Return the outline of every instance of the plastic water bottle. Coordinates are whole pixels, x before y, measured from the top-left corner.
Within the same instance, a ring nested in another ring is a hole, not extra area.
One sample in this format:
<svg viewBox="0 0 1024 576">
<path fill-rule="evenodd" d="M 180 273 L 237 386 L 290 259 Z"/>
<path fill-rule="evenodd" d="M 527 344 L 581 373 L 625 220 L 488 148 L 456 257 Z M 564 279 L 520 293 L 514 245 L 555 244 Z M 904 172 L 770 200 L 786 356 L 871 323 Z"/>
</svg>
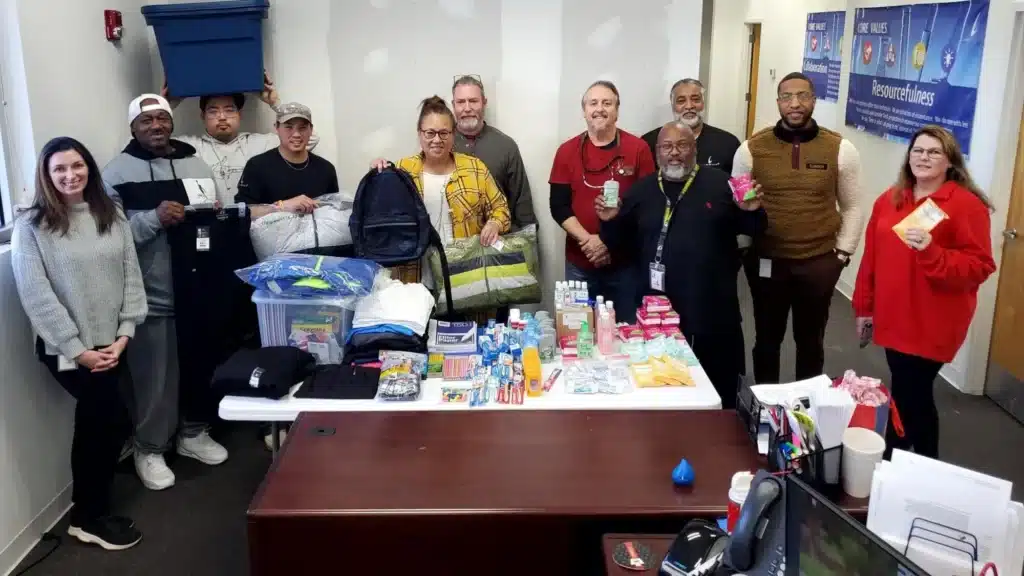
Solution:
<svg viewBox="0 0 1024 576">
<path fill-rule="evenodd" d="M 587 281 L 583 281 L 581 286 L 580 299 L 580 303 L 587 303 L 589 300 L 589 293 Z"/>
<path fill-rule="evenodd" d="M 562 308 L 564 301 L 564 287 L 562 281 L 556 281 L 554 297 L 555 307 L 556 310 Z"/>
</svg>

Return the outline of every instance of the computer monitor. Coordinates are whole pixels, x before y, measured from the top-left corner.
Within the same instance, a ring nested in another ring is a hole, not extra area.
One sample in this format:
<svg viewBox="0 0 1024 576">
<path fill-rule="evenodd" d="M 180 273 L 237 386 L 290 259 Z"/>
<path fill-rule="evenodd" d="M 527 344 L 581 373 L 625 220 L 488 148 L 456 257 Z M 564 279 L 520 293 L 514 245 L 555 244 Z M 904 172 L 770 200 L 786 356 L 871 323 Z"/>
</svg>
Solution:
<svg viewBox="0 0 1024 576">
<path fill-rule="evenodd" d="M 786 483 L 786 520 L 785 525 L 786 575 L 806 576 L 928 576 L 927 572 L 914 564 L 863 525 L 797 477 L 789 474 Z"/>
</svg>

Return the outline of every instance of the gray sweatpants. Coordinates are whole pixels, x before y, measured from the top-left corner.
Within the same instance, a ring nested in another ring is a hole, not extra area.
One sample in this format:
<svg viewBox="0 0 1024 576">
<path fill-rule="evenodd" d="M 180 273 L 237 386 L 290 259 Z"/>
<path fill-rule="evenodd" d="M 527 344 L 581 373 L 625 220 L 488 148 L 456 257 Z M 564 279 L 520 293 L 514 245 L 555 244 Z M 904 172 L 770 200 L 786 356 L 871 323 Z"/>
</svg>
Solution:
<svg viewBox="0 0 1024 576">
<path fill-rule="evenodd" d="M 140 453 L 163 453 L 170 447 L 171 441 L 179 427 L 179 387 L 180 381 L 175 321 L 173 317 L 148 316 L 144 323 L 137 326 L 135 335 L 126 351 L 129 369 L 122 372 L 124 379 L 135 426 L 134 443 L 136 451 Z M 180 423 L 181 436 L 194 437 L 208 428 L 206 423 Z"/>
</svg>

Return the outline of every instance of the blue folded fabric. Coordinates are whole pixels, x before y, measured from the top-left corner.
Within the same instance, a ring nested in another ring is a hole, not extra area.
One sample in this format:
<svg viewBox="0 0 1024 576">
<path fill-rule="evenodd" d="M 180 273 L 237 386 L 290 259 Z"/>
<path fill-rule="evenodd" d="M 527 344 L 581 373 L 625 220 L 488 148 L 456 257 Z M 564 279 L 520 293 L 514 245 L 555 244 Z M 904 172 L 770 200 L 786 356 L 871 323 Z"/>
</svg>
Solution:
<svg viewBox="0 0 1024 576">
<path fill-rule="evenodd" d="M 346 343 L 350 343 L 354 336 L 362 334 L 395 334 L 405 336 L 410 336 L 417 337 L 418 335 L 411 329 L 402 325 L 392 324 L 378 324 L 371 326 L 351 329 L 347 334 Z"/>
<path fill-rule="evenodd" d="M 365 296 L 372 291 L 374 280 L 381 267 L 374 262 L 362 259 L 298 254 L 277 254 L 260 263 L 236 271 L 236 275 L 243 281 L 257 289 L 267 291 L 277 296 L 294 297 L 336 297 Z"/>
</svg>

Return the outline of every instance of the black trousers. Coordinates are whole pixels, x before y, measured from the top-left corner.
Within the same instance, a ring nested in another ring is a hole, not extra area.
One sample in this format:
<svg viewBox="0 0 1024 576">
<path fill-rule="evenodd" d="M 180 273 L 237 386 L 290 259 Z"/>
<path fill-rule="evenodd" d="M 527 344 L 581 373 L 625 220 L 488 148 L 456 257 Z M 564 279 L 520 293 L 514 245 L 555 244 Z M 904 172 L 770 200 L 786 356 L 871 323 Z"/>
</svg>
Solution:
<svg viewBox="0 0 1024 576">
<path fill-rule="evenodd" d="M 180 375 L 180 412 L 184 422 L 209 423 L 215 421 L 218 398 L 212 391 L 211 382 L 214 370 L 251 337 L 257 322 L 255 307 L 250 300 L 252 290 L 234 275 L 234 270 L 256 263 L 249 236 L 250 218 L 233 210 L 199 209 L 187 212 L 184 222 L 168 230 L 175 301 L 175 316 Z"/>
<path fill-rule="evenodd" d="M 94 373 L 83 367 L 63 372 L 59 371 L 57 355 L 46 355 L 43 341 L 37 338 L 36 349 L 37 355 L 61 386 L 76 399 L 75 416 L 71 455 L 73 509 L 70 518 L 71 525 L 80 526 L 85 522 L 111 514 L 111 492 L 115 471 L 122 448 L 131 433 L 132 425 L 119 385 L 120 365 L 109 371 Z"/>
<path fill-rule="evenodd" d="M 824 337 L 834 290 L 843 266 L 835 254 L 830 252 L 820 256 L 799 260 L 771 259 L 770 278 L 760 276 L 760 258 L 749 255 L 744 265 L 752 295 L 756 336 L 753 351 L 754 376 L 757 383 L 778 383 L 780 379 L 780 354 L 791 311 L 793 318 L 793 337 L 796 349 L 795 378 L 801 380 L 821 375 L 824 367 Z"/>
<path fill-rule="evenodd" d="M 886 357 L 891 373 L 890 391 L 901 419 L 905 434 L 903 438 L 899 438 L 894 431 L 892 414 L 886 432 L 886 445 L 885 459 L 889 458 L 893 449 L 911 450 L 920 455 L 932 458 L 938 458 L 939 433 L 939 418 L 934 398 L 934 382 L 943 364 L 937 361 L 903 353 L 892 349 L 886 349 Z"/>
<path fill-rule="evenodd" d="M 734 332 L 723 334 L 685 334 L 687 340 L 719 395 L 722 402 L 722 409 L 735 409 L 737 392 L 740 377 L 745 374 L 745 351 L 742 331 L 738 329 Z"/>
</svg>

